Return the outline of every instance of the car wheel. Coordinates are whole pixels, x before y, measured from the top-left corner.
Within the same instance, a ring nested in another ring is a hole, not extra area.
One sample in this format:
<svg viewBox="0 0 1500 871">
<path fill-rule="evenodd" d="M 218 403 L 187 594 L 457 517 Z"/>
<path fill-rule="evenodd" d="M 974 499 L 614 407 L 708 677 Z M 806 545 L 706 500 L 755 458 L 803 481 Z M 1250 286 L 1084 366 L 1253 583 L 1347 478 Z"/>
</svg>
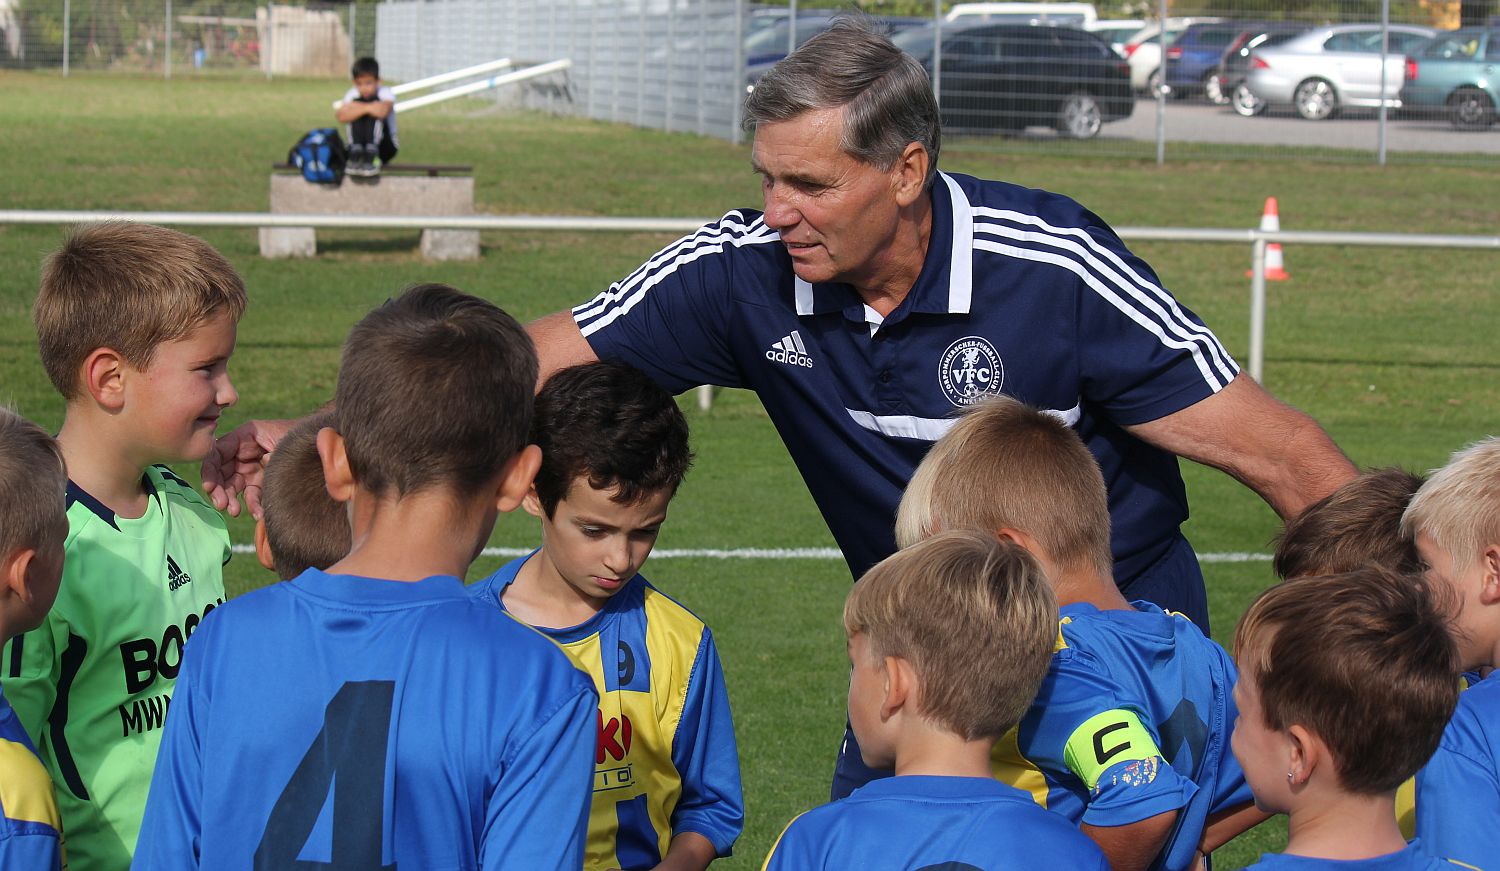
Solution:
<svg viewBox="0 0 1500 871">
<path fill-rule="evenodd" d="M 1298 85 L 1293 96 L 1293 103 L 1299 115 L 1306 120 L 1325 120 L 1334 114 L 1338 105 L 1336 92 L 1330 83 L 1321 79 L 1309 79 Z"/>
<path fill-rule="evenodd" d="M 1088 139 L 1097 135 L 1102 125 L 1102 110 L 1097 100 L 1087 92 L 1079 91 L 1067 96 L 1060 105 L 1055 122 L 1055 127 L 1061 135 L 1074 139 Z"/>
<path fill-rule="evenodd" d="M 1230 101 L 1230 95 L 1224 92 L 1222 76 L 1216 72 L 1211 72 L 1203 79 L 1203 88 L 1205 97 L 1212 105 L 1227 105 Z"/>
<path fill-rule="evenodd" d="M 1162 95 L 1164 89 L 1163 82 L 1163 71 L 1159 68 L 1149 74 L 1147 82 L 1147 91 L 1153 98 Z"/>
<path fill-rule="evenodd" d="M 1231 99 L 1231 103 L 1235 111 L 1240 115 L 1246 117 L 1252 117 L 1260 114 L 1265 111 L 1266 106 L 1265 101 L 1259 98 L 1246 84 L 1242 83 L 1235 88 Z"/>
<path fill-rule="evenodd" d="M 1448 101 L 1450 109 L 1450 120 L 1453 126 L 1462 129 L 1483 129 L 1489 127 L 1496 119 L 1495 106 L 1486 93 L 1476 88 L 1462 88 L 1453 94 Z"/>
</svg>

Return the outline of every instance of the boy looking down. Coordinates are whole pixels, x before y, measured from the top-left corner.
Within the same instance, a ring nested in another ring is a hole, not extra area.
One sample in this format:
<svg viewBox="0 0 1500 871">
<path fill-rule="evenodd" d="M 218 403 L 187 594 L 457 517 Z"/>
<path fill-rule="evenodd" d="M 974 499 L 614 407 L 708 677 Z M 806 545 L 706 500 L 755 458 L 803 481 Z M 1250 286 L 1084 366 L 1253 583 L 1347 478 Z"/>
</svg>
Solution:
<svg viewBox="0 0 1500 871">
<path fill-rule="evenodd" d="M 255 544 L 258 561 L 266 568 L 275 571 L 281 580 L 291 580 L 310 568 L 326 569 L 347 555 L 350 549 L 350 529 L 346 506 L 329 497 L 316 444 L 317 433 L 324 428 L 336 427 L 333 411 L 323 410 L 303 419 L 280 441 L 267 463 L 262 494 L 262 515 L 256 522 Z"/>
<path fill-rule="evenodd" d="M 657 590 L 638 573 L 653 548 L 671 501 L 691 462 L 687 425 L 672 396 L 636 369 L 620 363 L 593 363 L 561 371 L 549 379 L 537 397 L 532 439 L 542 450 L 541 468 L 522 505 L 541 520 L 542 544 L 536 552 L 511 562 L 470 589 L 472 596 L 544 633 L 591 676 L 600 695 L 593 800 L 584 866 L 585 870 L 704 869 L 716 857 L 727 856 L 742 828 L 744 810 L 735 740 L 723 675 L 712 635 L 700 619 Z"/>
</svg>

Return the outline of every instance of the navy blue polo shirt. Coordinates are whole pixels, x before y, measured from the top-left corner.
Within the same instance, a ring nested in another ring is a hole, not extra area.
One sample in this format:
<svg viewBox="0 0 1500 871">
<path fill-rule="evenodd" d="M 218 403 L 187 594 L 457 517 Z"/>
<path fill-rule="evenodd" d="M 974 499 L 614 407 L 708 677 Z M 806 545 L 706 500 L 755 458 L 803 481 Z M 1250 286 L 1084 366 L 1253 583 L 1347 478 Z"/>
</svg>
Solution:
<svg viewBox="0 0 1500 871">
<path fill-rule="evenodd" d="M 756 391 L 797 465 L 855 576 L 894 551 L 893 521 L 903 488 L 932 443 L 951 427 L 955 410 L 1000 392 L 1056 414 L 1073 426 L 1098 460 L 1108 487 L 1117 581 L 1124 585 L 1174 544 L 1189 510 L 1175 457 L 1132 436 L 1121 427 L 1162 418 L 1219 391 L 1239 370 L 1211 330 L 1163 289 L 1150 267 L 1130 253 L 1106 223 L 1066 196 L 958 175 L 940 174 L 932 189 L 932 230 L 923 268 L 908 296 L 883 320 L 847 284 L 810 284 L 796 277 L 784 246 L 755 210 L 738 210 L 661 250 L 636 271 L 572 313 L 597 356 L 629 362 L 675 393 L 705 383 Z"/>
</svg>

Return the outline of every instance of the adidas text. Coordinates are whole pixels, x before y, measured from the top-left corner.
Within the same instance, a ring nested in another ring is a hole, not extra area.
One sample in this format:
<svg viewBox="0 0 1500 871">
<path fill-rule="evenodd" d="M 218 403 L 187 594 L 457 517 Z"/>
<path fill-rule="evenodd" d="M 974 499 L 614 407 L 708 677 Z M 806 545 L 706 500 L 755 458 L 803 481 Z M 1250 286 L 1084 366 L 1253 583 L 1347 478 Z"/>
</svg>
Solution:
<svg viewBox="0 0 1500 871">
<path fill-rule="evenodd" d="M 766 358 L 772 361 L 809 368 L 813 367 L 812 358 L 794 351 L 790 352 L 780 349 L 774 349 L 765 351 Z"/>
</svg>

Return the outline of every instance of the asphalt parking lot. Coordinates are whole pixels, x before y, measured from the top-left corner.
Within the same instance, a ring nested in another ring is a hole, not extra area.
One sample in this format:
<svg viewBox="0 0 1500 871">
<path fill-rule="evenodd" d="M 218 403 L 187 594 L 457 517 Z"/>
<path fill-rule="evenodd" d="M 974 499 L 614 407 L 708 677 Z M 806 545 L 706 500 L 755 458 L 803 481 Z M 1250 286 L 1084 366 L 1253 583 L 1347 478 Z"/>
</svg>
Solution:
<svg viewBox="0 0 1500 871">
<path fill-rule="evenodd" d="M 1219 143 L 1259 147 L 1285 146 L 1377 150 L 1378 123 L 1372 110 L 1349 110 L 1329 120 L 1308 121 L 1289 113 L 1266 114 L 1248 118 L 1237 115 L 1231 108 L 1210 105 L 1197 98 L 1167 101 L 1165 127 L 1167 142 Z M 1389 152 L 1478 153 L 1500 155 L 1500 123 L 1482 131 L 1457 130 L 1445 118 L 1403 118 L 1398 116 L 1387 123 L 1387 148 Z M 1104 125 L 1098 138 L 1104 140 L 1156 141 L 1157 100 L 1139 99 L 1130 118 Z"/>
</svg>

